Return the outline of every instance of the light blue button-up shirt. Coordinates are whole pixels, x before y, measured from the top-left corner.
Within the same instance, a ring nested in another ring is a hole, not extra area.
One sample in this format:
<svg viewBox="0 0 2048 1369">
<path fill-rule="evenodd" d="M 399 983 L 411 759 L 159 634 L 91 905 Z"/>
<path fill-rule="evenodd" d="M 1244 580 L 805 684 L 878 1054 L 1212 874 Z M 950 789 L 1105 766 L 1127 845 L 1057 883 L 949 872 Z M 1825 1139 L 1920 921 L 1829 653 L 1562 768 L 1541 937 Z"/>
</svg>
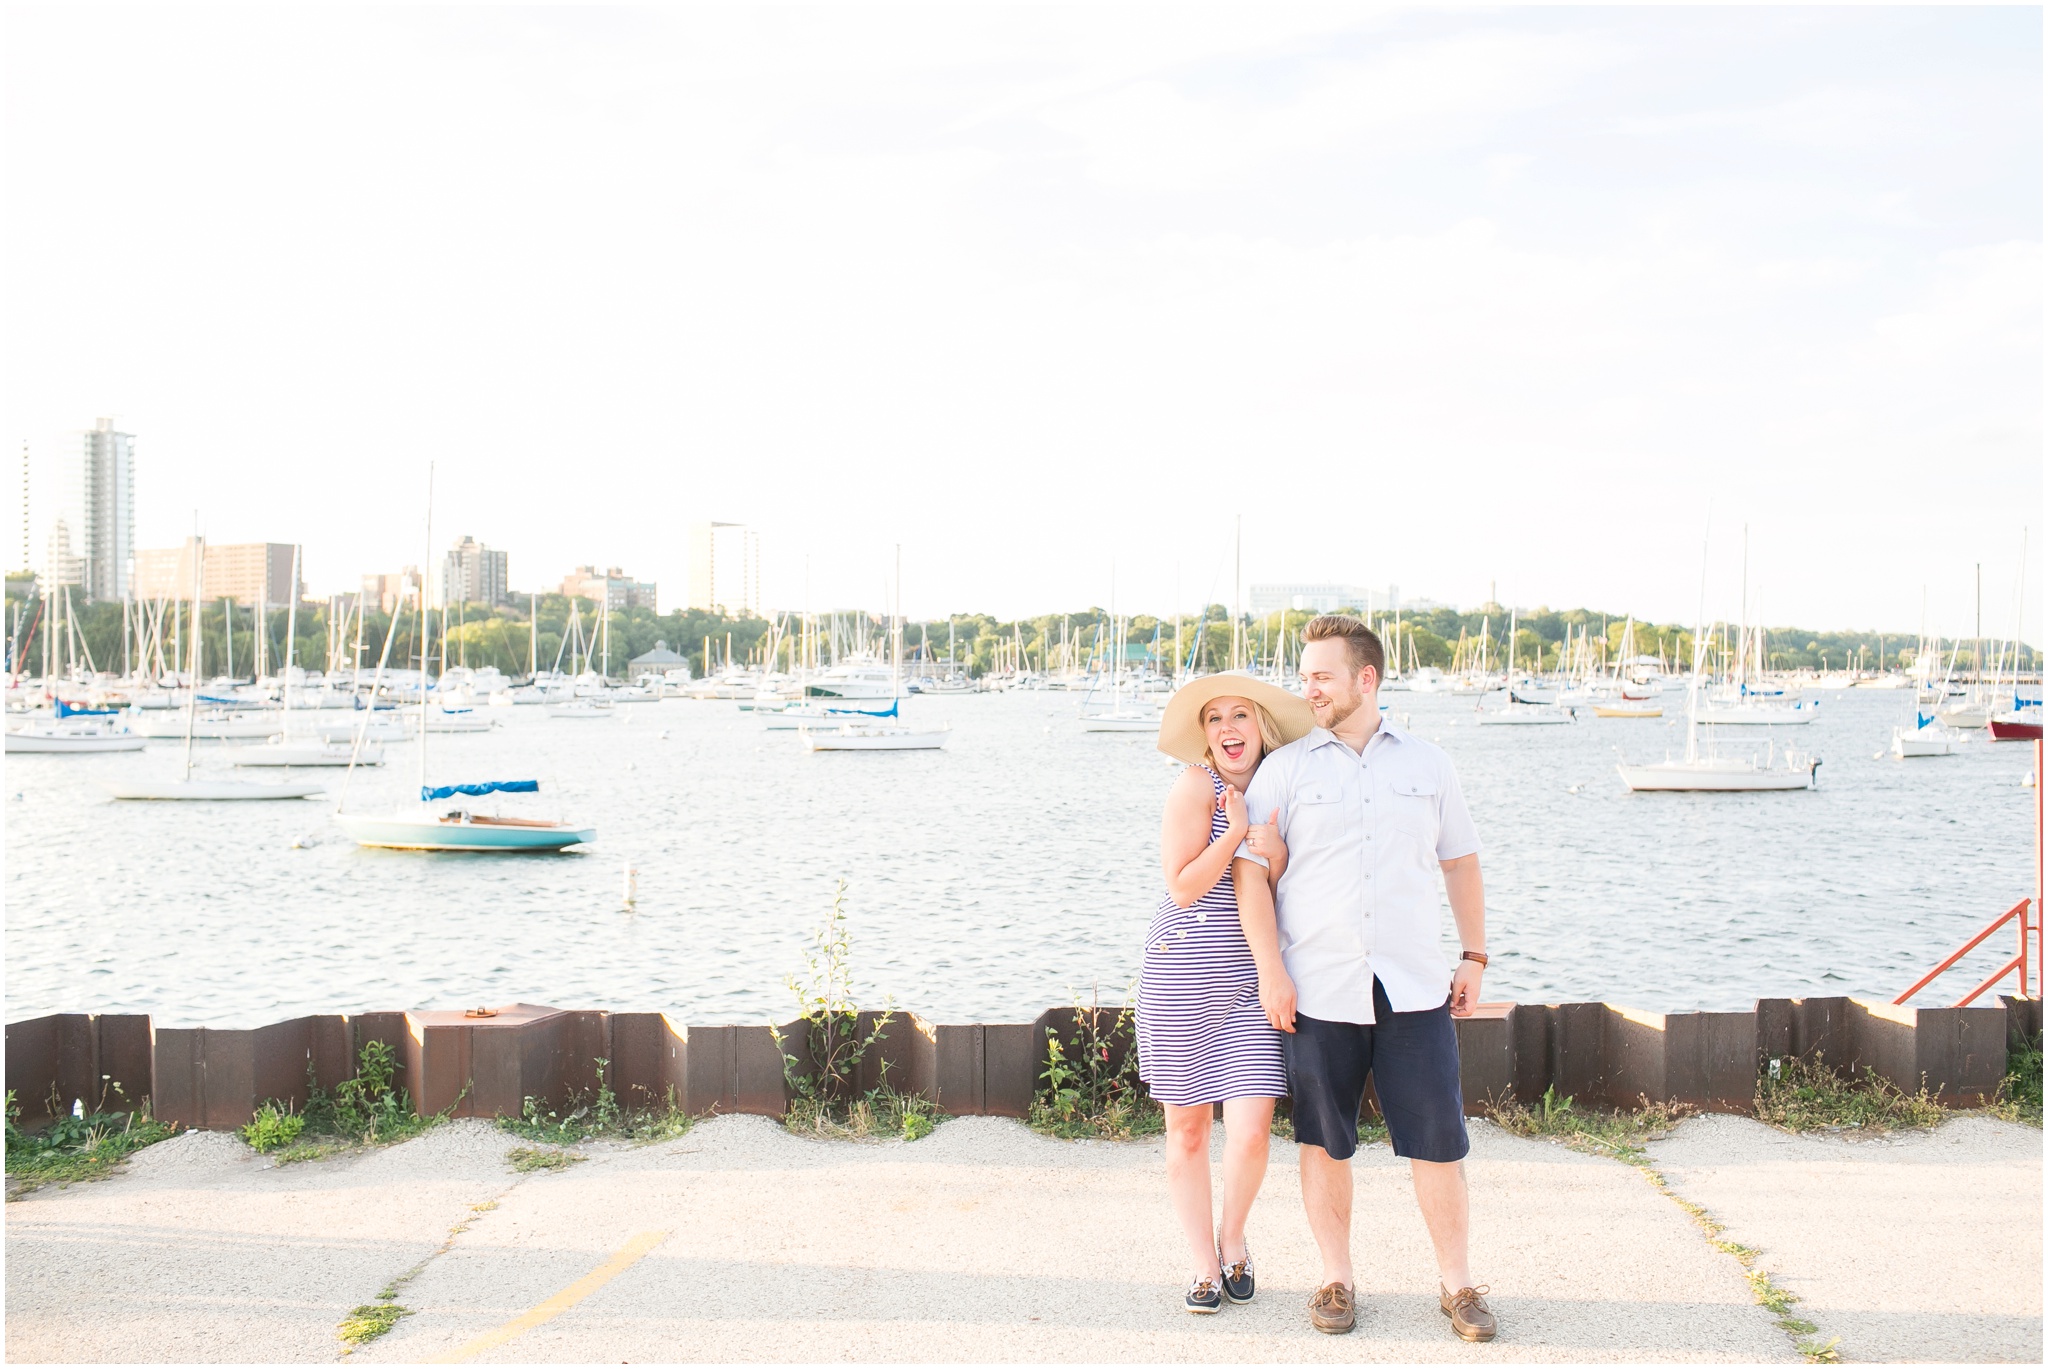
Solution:
<svg viewBox="0 0 2048 1369">
<path fill-rule="evenodd" d="M 1270 754 L 1260 765 L 1245 796 L 1250 821 L 1265 824 L 1277 813 L 1289 857 L 1275 894 L 1281 953 L 1302 1013 L 1321 1020 L 1366 1023 L 1374 1021 L 1371 982 L 1377 976 L 1395 1012 L 1427 1010 L 1445 1002 L 1451 977 L 1440 948 L 1442 907 L 1439 862 L 1477 853 L 1480 845 L 1448 754 L 1383 719 L 1360 754 L 1322 727 Z"/>
</svg>

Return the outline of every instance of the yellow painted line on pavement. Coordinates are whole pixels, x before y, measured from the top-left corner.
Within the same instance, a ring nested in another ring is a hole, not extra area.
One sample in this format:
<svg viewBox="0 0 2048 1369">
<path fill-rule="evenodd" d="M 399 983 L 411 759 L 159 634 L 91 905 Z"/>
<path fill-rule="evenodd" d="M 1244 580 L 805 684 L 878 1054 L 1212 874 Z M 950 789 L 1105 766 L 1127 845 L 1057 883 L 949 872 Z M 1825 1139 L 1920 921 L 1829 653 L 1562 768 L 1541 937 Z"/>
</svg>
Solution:
<svg viewBox="0 0 2048 1369">
<path fill-rule="evenodd" d="M 543 1324 L 566 1312 L 636 1263 L 660 1244 L 670 1233 L 666 1231 L 645 1231 L 635 1235 L 608 1260 L 585 1276 L 518 1317 L 452 1351 L 427 1361 L 431 1363 L 456 1363 L 511 1341 L 528 1330 Z"/>
</svg>

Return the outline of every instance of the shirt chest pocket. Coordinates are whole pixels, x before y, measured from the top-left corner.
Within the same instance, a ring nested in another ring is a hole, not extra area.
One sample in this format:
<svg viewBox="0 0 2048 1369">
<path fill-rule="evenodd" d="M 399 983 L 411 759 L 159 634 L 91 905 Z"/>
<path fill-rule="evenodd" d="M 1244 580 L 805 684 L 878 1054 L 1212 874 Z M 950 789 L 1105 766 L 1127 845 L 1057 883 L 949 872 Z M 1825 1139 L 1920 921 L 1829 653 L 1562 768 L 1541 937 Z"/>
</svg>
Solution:
<svg viewBox="0 0 2048 1369">
<path fill-rule="evenodd" d="M 1437 784 L 1431 779 L 1401 778 L 1393 780 L 1388 787 L 1388 817 L 1391 825 L 1401 833 L 1418 843 L 1426 857 L 1433 856 L 1438 839 Z"/>
<path fill-rule="evenodd" d="M 1303 784 L 1295 791 L 1287 825 L 1297 840 L 1300 836 L 1315 838 L 1334 836 L 1342 826 L 1346 809 L 1342 785 L 1328 780 Z"/>
</svg>

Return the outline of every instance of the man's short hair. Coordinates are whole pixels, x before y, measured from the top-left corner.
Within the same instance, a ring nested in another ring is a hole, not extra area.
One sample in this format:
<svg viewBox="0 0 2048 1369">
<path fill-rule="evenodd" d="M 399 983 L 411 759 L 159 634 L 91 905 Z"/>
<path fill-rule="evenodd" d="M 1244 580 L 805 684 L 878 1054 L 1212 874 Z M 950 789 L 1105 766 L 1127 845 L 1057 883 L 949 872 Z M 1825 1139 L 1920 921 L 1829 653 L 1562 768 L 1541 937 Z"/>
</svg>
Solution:
<svg viewBox="0 0 2048 1369">
<path fill-rule="evenodd" d="M 1342 640 L 1345 644 L 1354 673 L 1369 665 L 1374 669 L 1376 680 L 1383 680 L 1385 675 L 1385 655 L 1383 645 L 1376 633 L 1360 618 L 1347 614 L 1324 614 L 1311 619 L 1302 629 L 1302 639 L 1304 643 L 1326 640 Z"/>
</svg>

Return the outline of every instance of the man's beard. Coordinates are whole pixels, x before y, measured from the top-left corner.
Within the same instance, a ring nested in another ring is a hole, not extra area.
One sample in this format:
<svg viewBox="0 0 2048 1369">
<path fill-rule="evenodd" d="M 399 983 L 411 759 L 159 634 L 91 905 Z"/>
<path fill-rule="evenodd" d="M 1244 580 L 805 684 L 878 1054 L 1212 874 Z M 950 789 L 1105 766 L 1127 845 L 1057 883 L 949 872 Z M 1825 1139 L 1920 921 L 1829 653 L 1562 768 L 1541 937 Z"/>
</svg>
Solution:
<svg viewBox="0 0 2048 1369">
<path fill-rule="evenodd" d="M 1326 696 L 1329 700 L 1329 718 L 1325 726 L 1334 729 L 1362 707 L 1365 697 L 1361 694 L 1342 696 L 1331 694 Z"/>
</svg>

